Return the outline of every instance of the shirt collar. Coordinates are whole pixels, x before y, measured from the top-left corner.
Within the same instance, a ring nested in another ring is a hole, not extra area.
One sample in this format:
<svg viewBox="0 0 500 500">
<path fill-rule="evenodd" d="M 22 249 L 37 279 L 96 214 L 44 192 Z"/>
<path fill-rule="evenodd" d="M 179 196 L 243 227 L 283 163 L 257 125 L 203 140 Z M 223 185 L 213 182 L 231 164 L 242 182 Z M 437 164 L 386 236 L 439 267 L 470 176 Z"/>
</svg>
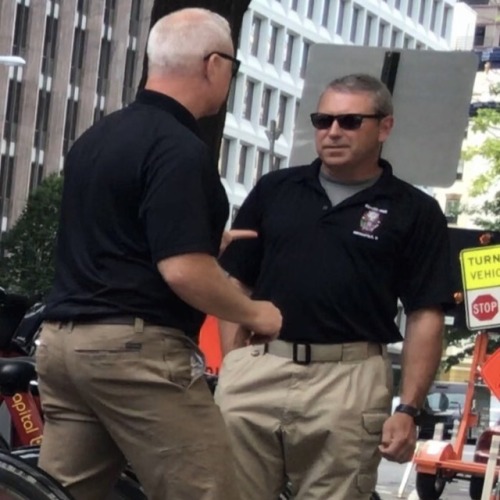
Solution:
<svg viewBox="0 0 500 500">
<path fill-rule="evenodd" d="M 198 123 L 193 115 L 182 105 L 177 101 L 165 94 L 150 90 L 143 89 L 138 91 L 135 102 L 156 107 L 172 115 L 182 124 L 188 128 L 197 135 L 200 136 L 200 131 Z"/>
<path fill-rule="evenodd" d="M 322 163 L 320 158 L 316 158 L 309 166 L 309 168 L 303 169 L 302 174 L 295 179 L 299 182 L 303 182 L 304 181 L 309 182 L 317 180 L 319 175 L 319 171 Z M 378 180 L 375 182 L 374 186 L 380 184 L 385 184 L 389 179 L 393 177 L 393 170 L 391 164 L 387 161 L 383 159 L 379 159 L 378 164 L 382 169 L 382 173 Z"/>
</svg>

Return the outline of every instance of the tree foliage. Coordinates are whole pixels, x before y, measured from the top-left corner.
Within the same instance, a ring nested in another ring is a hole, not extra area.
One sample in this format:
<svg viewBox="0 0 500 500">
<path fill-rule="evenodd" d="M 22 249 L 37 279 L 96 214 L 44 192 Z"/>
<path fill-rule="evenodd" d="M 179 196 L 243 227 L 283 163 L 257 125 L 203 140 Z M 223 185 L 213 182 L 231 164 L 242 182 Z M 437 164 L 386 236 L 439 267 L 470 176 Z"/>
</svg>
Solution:
<svg viewBox="0 0 500 500">
<path fill-rule="evenodd" d="M 28 296 L 44 297 L 49 290 L 53 279 L 54 269 L 53 263 L 55 242 L 58 223 L 63 180 L 61 176 L 54 174 L 47 177 L 30 196 L 21 215 L 14 225 L 3 237 L 2 246 L 3 258 L 0 264 L 0 286 L 12 291 Z"/>
<path fill-rule="evenodd" d="M 471 128 L 472 133 L 481 133 L 486 136 L 480 144 L 466 148 L 461 155 L 464 160 L 469 161 L 477 157 L 481 157 L 487 160 L 488 166 L 486 171 L 477 175 L 473 181 L 469 191 L 471 202 L 463 211 L 470 215 L 474 224 L 478 227 L 487 231 L 500 231 L 500 110 L 483 108 L 478 110 L 477 115 L 472 119 Z M 448 357 L 444 362 L 444 369 L 448 370 L 454 365 L 459 363 L 473 352 L 475 333 L 463 325 L 459 327 L 447 327 L 445 338 L 448 347 L 457 347 L 457 353 Z M 500 347 L 499 337 L 496 332 L 490 332 L 488 346 L 488 352 L 492 352 Z M 494 89 L 489 90 L 494 94 L 499 93 Z M 460 313 L 465 317 L 465 311 Z M 463 304 L 456 307 L 463 308 Z"/>
</svg>

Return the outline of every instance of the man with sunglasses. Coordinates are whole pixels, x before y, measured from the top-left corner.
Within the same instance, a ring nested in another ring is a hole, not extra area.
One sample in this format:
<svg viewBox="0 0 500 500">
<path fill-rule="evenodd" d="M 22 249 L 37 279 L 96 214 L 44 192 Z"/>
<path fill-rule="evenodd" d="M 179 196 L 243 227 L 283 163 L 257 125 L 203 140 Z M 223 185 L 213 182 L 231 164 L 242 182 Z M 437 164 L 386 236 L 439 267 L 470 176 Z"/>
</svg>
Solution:
<svg viewBox="0 0 500 500">
<path fill-rule="evenodd" d="M 295 500 L 368 500 L 376 484 L 376 472 L 381 456 L 399 462 L 411 460 L 416 440 L 416 419 L 441 359 L 443 310 L 452 304 L 446 221 L 435 199 L 393 176 L 391 165 L 380 157 L 381 147 L 390 134 L 394 124 L 391 95 L 383 82 L 369 75 L 356 74 L 333 80 L 321 94 L 316 112 L 311 115 L 318 157 L 312 164 L 266 174 L 257 184 L 240 209 L 233 227 L 257 230 L 259 239 L 237 242 L 222 255 L 221 263 L 235 282 L 255 298 L 273 300 L 285 317 L 279 339 L 262 346 L 244 346 L 253 337 L 243 327 L 221 322 L 221 338 L 225 354 L 216 396 L 230 433 L 243 500 L 275 500 L 289 478 Z M 402 363 L 401 403 L 390 417 L 393 389 L 391 365 L 386 344 L 403 340 L 394 320 L 400 298 L 407 316 Z"/>
<path fill-rule="evenodd" d="M 44 436 L 39 465 L 60 481 L 76 500 L 97 500 L 106 498 L 123 466 L 129 461 L 149 500 L 238 500 L 228 439 L 222 417 L 204 378 L 203 358 L 195 342 L 206 313 L 242 323 L 268 341 L 276 337 L 281 325 L 281 314 L 271 302 L 251 300 L 229 281 L 217 261 L 224 228 L 228 214 L 228 201 L 211 155 L 200 137 L 197 119 L 217 113 L 227 97 L 230 82 L 238 69 L 228 21 L 217 14 L 204 9 L 183 9 L 162 18 L 153 26 L 148 41 L 148 79 L 133 104 L 103 118 L 77 140 L 66 157 L 63 196 L 57 246 L 55 281 L 46 305 L 46 317 L 37 351 L 37 368 L 45 420 Z"/>
</svg>

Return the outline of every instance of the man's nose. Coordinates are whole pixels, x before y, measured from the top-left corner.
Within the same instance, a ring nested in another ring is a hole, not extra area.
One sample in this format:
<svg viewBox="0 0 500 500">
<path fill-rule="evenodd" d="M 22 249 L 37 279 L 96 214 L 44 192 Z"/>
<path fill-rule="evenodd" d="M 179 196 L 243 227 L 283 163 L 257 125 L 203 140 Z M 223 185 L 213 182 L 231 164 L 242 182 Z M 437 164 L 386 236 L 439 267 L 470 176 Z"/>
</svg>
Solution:
<svg viewBox="0 0 500 500">
<path fill-rule="evenodd" d="M 338 121 L 336 120 L 334 120 L 328 130 L 328 135 L 331 135 L 336 136 L 341 134 L 342 129 L 339 125 Z"/>
</svg>

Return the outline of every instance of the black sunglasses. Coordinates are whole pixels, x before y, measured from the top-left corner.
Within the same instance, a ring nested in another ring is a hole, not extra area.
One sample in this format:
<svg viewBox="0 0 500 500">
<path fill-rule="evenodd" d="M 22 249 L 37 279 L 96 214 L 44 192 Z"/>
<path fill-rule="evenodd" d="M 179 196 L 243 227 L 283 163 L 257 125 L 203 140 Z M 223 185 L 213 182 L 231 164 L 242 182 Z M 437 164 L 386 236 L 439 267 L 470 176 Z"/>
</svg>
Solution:
<svg viewBox="0 0 500 500">
<path fill-rule="evenodd" d="M 232 75 L 234 78 L 237 74 L 239 70 L 240 64 L 241 62 L 236 58 L 228 54 L 222 52 L 214 51 L 206 55 L 203 59 L 204 61 L 208 60 L 211 56 L 215 54 L 224 59 L 228 60 L 232 62 Z"/>
<path fill-rule="evenodd" d="M 341 129 L 350 130 L 355 130 L 359 129 L 364 119 L 377 119 L 379 120 L 387 116 L 382 114 L 363 114 L 355 113 L 334 115 L 321 113 L 312 113 L 310 116 L 312 124 L 315 128 L 320 130 L 329 129 L 336 120 Z"/>
</svg>

